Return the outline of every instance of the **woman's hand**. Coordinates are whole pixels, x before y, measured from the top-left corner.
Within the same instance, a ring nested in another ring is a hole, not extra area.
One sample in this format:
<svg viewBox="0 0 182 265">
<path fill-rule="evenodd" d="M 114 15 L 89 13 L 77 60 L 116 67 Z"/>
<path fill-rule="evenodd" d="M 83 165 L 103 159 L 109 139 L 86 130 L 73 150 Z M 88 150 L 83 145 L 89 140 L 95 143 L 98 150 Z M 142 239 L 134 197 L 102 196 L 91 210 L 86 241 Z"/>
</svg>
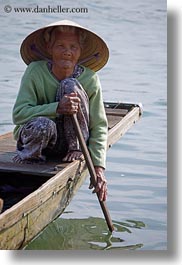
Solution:
<svg viewBox="0 0 182 265">
<path fill-rule="evenodd" d="M 101 201 L 105 201 L 107 197 L 107 183 L 106 179 L 104 175 L 104 168 L 96 166 L 95 169 L 96 174 L 97 178 L 97 183 L 93 191 L 93 193 L 98 193 L 99 197 L 100 202 Z M 90 183 L 89 189 L 92 189 L 94 187 L 92 183 Z"/>
<path fill-rule="evenodd" d="M 58 105 L 57 112 L 58 114 L 71 115 L 78 112 L 79 109 L 80 99 L 77 95 L 78 94 L 73 92 L 71 93 L 63 96 L 63 97 L 60 101 Z"/>
</svg>

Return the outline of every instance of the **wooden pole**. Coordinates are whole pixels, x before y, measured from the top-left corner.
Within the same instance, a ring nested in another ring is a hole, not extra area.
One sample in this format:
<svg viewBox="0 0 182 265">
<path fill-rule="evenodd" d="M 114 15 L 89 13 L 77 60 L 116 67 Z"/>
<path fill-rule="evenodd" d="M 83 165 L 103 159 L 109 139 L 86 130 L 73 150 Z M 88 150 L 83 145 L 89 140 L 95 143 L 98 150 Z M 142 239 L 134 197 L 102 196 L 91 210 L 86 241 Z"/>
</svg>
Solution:
<svg viewBox="0 0 182 265">
<path fill-rule="evenodd" d="M 73 114 L 72 119 L 75 131 L 79 141 L 84 157 L 90 174 L 91 180 L 91 181 L 95 187 L 97 183 L 97 178 L 94 166 L 84 139 L 81 131 L 80 126 L 78 122 L 77 115 L 75 114 Z M 98 193 L 97 196 L 101 207 L 107 224 L 110 231 L 112 232 L 114 229 L 114 227 L 108 210 L 105 201 L 100 201 Z"/>
</svg>

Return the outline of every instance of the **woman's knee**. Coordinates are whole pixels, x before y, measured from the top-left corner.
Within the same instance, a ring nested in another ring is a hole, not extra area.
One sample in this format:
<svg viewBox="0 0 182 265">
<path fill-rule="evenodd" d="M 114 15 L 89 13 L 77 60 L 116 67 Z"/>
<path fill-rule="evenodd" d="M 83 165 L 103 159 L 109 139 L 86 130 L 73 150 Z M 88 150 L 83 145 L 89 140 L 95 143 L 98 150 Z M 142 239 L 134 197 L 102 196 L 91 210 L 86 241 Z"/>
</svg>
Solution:
<svg viewBox="0 0 182 265">
<path fill-rule="evenodd" d="M 56 126 L 55 122 L 50 119 L 46 117 L 36 117 L 38 118 L 34 118 L 31 122 L 33 125 L 35 127 L 39 129 L 43 132 L 45 129 L 52 128 L 56 128 Z"/>
<path fill-rule="evenodd" d="M 37 138 L 38 136 L 42 136 L 43 137 L 47 135 L 50 135 L 50 133 L 55 134 L 56 134 L 56 125 L 53 121 L 46 117 L 37 117 L 35 118 L 34 118 L 25 124 L 22 129 L 22 132 L 27 135 L 31 135 Z"/>
</svg>

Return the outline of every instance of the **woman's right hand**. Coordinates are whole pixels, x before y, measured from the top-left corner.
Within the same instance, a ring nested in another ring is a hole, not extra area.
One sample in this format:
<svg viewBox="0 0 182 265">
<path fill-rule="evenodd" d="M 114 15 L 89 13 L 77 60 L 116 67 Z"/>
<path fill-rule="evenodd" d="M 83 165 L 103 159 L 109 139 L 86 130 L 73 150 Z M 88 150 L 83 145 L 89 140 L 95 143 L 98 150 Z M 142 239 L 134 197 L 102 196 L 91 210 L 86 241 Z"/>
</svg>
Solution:
<svg viewBox="0 0 182 265">
<path fill-rule="evenodd" d="M 73 92 L 72 93 L 64 95 L 62 99 L 60 100 L 57 108 L 57 112 L 58 114 L 71 115 L 78 112 L 79 109 L 80 99 L 77 95 L 77 93 Z"/>
</svg>

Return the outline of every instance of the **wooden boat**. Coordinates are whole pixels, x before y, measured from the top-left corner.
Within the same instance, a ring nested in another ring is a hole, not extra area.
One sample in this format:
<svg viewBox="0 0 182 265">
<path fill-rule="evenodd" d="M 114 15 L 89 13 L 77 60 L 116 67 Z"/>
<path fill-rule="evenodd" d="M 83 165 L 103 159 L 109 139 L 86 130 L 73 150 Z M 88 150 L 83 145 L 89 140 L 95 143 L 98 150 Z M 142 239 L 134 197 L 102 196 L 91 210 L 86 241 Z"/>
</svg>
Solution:
<svg viewBox="0 0 182 265">
<path fill-rule="evenodd" d="M 8 133 L 0 137 L 0 196 L 4 201 L 4 206 L 3 211 L 0 215 L 0 249 L 21 249 L 30 241 L 51 222 L 61 214 L 69 203 L 71 199 L 84 181 L 88 173 L 84 159 L 75 161 L 71 163 L 63 163 L 59 160 L 47 161 L 46 164 L 25 164 L 20 165 L 12 162 L 12 158 L 15 152 L 16 143 L 13 139 L 12 133 Z M 108 148 L 114 143 L 140 118 L 142 111 L 141 106 L 136 104 L 117 103 L 105 103 L 105 107 L 108 120 Z"/>
</svg>

